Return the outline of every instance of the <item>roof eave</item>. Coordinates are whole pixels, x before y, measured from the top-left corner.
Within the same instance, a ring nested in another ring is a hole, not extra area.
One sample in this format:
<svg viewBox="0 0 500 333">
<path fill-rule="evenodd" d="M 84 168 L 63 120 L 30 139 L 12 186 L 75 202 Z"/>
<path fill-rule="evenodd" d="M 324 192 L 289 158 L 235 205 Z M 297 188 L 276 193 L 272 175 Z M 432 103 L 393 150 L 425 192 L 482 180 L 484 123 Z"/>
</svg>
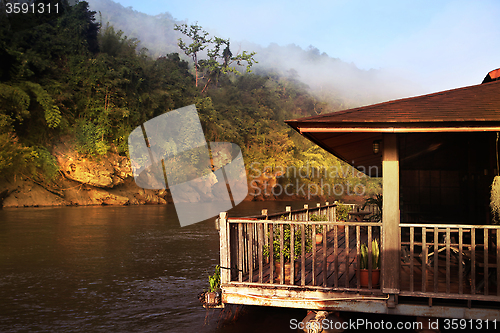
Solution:
<svg viewBox="0 0 500 333">
<path fill-rule="evenodd" d="M 424 123 L 420 122 L 410 123 L 402 123 L 398 122 L 388 123 L 355 123 L 345 122 L 337 123 L 305 122 L 289 121 L 288 124 L 300 133 L 389 133 L 402 133 L 449 132 L 500 132 L 500 122 L 466 122 L 462 121 L 452 122 L 440 122 Z"/>
</svg>

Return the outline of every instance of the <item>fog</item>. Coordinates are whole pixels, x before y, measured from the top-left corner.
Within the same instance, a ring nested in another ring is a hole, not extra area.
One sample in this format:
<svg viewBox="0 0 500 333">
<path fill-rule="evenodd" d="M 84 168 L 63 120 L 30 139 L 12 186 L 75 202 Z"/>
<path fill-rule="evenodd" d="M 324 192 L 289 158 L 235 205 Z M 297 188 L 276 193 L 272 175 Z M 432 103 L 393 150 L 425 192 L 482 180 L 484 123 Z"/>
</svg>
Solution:
<svg viewBox="0 0 500 333">
<path fill-rule="evenodd" d="M 309 87 L 312 93 L 332 103 L 336 109 L 342 109 L 413 96 L 425 93 L 425 90 L 409 78 L 397 73 L 392 72 L 388 69 L 378 69 L 362 70 L 346 59 L 339 59 L 332 55 L 328 55 L 311 45 L 307 50 L 293 44 L 289 45 L 281 45 L 275 43 L 265 46 L 243 41 L 231 40 L 231 51 L 235 54 L 244 50 L 257 53 L 254 58 L 259 62 L 252 67 L 253 72 L 259 74 L 275 73 L 301 81 Z M 117 30 L 122 30 L 127 37 L 140 39 L 139 47 L 146 47 L 149 51 L 149 55 L 155 58 L 174 52 L 182 53 L 177 44 L 177 39 L 184 36 L 178 32 L 173 30 L 175 24 L 192 24 L 196 22 L 176 20 L 171 13 L 164 13 L 153 16 L 138 12 L 130 7 L 126 8 L 109 0 L 88 0 L 91 9 L 97 11 L 96 19 L 102 22 L 104 27 L 108 21 Z M 217 27 L 202 27 L 212 35 L 227 39 L 216 32 Z"/>
</svg>

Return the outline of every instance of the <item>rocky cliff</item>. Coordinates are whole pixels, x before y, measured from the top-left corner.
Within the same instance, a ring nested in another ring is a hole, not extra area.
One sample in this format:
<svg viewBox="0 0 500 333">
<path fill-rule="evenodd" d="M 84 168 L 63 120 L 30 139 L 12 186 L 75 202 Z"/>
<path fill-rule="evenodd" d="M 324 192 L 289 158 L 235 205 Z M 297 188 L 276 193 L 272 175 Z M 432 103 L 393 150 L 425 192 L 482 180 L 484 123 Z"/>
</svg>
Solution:
<svg viewBox="0 0 500 333">
<path fill-rule="evenodd" d="M 49 182 L 36 179 L 32 177 L 18 176 L 13 179 L 0 179 L 0 207 L 74 206 L 79 205 L 126 205 L 149 204 L 165 204 L 173 202 L 169 191 L 164 189 L 160 190 L 150 190 L 139 187 L 135 183 L 129 159 L 112 151 L 108 152 L 104 157 L 92 158 L 79 154 L 69 145 L 61 143 L 52 149 L 52 154 L 56 159 L 59 166 L 59 174 L 55 179 Z M 272 190 L 278 184 L 275 175 L 263 175 L 259 177 L 249 179 L 247 201 L 282 200 L 295 200 L 304 199 L 304 196 L 293 194 L 286 195 L 283 191 Z M 184 186 L 184 192 L 177 198 L 186 202 L 195 202 L 215 199 L 209 185 L 213 185 L 210 178 L 203 182 L 192 182 L 190 186 Z M 315 195 L 313 199 L 326 200 Z M 221 166 L 231 160 L 226 161 L 220 161 Z"/>
<path fill-rule="evenodd" d="M 59 174 L 52 182 L 38 181 L 29 177 L 18 177 L 8 180 L 3 180 L 0 184 L 0 202 L 3 198 L 3 207 L 27 207 L 73 205 L 119 205 L 152 204 L 165 204 L 171 200 L 167 190 L 146 190 L 139 187 L 135 184 L 128 158 L 120 155 L 115 152 L 110 152 L 105 156 L 98 158 L 89 158 L 78 153 L 68 145 L 60 144 L 54 148 L 52 153 L 56 158 L 59 165 Z"/>
</svg>

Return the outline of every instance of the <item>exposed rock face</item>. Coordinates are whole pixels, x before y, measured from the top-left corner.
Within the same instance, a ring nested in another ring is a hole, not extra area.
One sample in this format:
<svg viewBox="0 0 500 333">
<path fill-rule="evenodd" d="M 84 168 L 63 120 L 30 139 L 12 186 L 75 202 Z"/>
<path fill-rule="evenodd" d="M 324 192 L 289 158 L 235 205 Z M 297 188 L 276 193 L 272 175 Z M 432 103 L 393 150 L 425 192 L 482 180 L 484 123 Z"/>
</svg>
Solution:
<svg viewBox="0 0 500 333">
<path fill-rule="evenodd" d="M 74 152 L 70 152 L 63 146 L 59 146 L 55 151 L 55 155 L 58 161 L 61 170 L 66 178 L 88 185 L 101 188 L 113 188 L 123 183 L 127 177 L 132 177 L 132 172 L 128 158 L 119 155 L 115 153 L 110 153 L 103 157 L 95 160 L 91 160 Z"/>
<path fill-rule="evenodd" d="M 13 180 L 0 182 L 0 192 L 5 194 L 3 198 L 3 207 L 22 207 L 45 206 L 76 205 L 117 205 L 140 204 L 166 204 L 169 199 L 167 190 L 146 190 L 139 187 L 134 182 L 132 172 L 128 158 L 110 151 L 106 156 L 96 159 L 90 159 L 75 152 L 72 148 L 62 144 L 54 148 L 53 153 L 57 160 L 60 167 L 60 175 L 53 181 L 49 183 L 43 183 L 19 177 Z"/>
<path fill-rule="evenodd" d="M 164 189 L 156 190 L 143 189 L 135 184 L 129 159 L 111 151 L 104 157 L 92 159 L 77 153 L 73 148 L 64 144 L 60 144 L 54 148 L 52 153 L 57 159 L 60 169 L 60 175 L 50 183 L 39 182 L 31 179 L 18 177 L 12 180 L 0 179 L 0 207 L 22 207 L 45 206 L 78 205 L 118 205 L 161 204 L 172 203 L 170 192 Z M 196 179 L 187 184 L 183 184 L 183 191 L 175 198 L 181 202 L 211 202 L 220 198 L 219 191 L 226 191 L 225 182 L 220 186 L 215 186 L 221 181 L 213 174 L 201 179 Z M 249 178 L 248 195 L 246 200 L 262 201 L 267 200 L 294 200 L 301 199 L 296 195 L 289 196 L 282 193 L 273 193 L 273 188 L 278 184 L 275 175 L 262 174 L 259 178 Z M 230 162 L 230 155 L 222 151 L 214 159 L 215 167 L 220 167 Z"/>
</svg>

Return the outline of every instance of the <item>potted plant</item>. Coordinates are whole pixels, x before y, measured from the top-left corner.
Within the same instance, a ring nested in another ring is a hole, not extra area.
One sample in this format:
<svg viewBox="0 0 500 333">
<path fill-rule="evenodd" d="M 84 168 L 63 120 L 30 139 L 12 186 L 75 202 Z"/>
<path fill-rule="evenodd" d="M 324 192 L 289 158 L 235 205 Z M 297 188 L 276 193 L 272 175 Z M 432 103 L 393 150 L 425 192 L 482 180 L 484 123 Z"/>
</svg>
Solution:
<svg viewBox="0 0 500 333">
<path fill-rule="evenodd" d="M 221 299 L 220 276 L 220 267 L 218 264 L 215 268 L 215 272 L 212 276 L 208 275 L 209 283 L 209 288 L 208 292 L 205 293 L 205 305 L 208 306 L 215 306 L 221 303 Z"/>
<path fill-rule="evenodd" d="M 351 211 L 351 206 L 347 204 L 344 204 L 340 202 L 336 202 L 337 204 L 336 208 L 335 209 L 336 221 L 340 222 L 344 222 L 348 220 L 350 209 Z"/>
<path fill-rule="evenodd" d="M 376 287 L 379 283 L 380 277 L 380 256 L 379 245 L 377 240 L 373 240 L 371 245 L 372 249 L 372 277 L 371 275 L 372 287 Z M 359 265 L 360 282 L 362 287 L 367 287 L 369 279 L 368 259 L 368 247 L 366 243 L 361 244 L 360 262 Z"/>
<path fill-rule="evenodd" d="M 315 240 L 316 244 L 321 244 L 323 240 L 323 225 L 317 225 L 316 227 L 316 231 Z M 319 215 L 313 214 L 310 216 L 310 220 L 313 221 L 328 221 L 328 219 L 326 215 Z"/>
<path fill-rule="evenodd" d="M 275 226 L 273 241 L 273 253 L 275 272 L 279 275 L 281 272 L 281 264 L 284 263 L 285 277 L 285 281 L 290 282 L 291 262 L 291 234 L 290 225 L 285 225 L 283 228 L 283 258 L 281 258 L 280 237 L 280 229 Z M 300 232 L 295 232 L 294 237 L 294 257 L 297 258 L 302 254 L 302 241 Z M 311 238 L 306 235 L 311 233 L 309 226 L 306 231 L 305 251 L 310 251 L 311 247 Z M 264 257 L 269 257 L 270 253 L 270 245 L 264 245 L 263 252 Z M 299 262 L 295 259 L 295 271 L 299 271 Z"/>
</svg>

